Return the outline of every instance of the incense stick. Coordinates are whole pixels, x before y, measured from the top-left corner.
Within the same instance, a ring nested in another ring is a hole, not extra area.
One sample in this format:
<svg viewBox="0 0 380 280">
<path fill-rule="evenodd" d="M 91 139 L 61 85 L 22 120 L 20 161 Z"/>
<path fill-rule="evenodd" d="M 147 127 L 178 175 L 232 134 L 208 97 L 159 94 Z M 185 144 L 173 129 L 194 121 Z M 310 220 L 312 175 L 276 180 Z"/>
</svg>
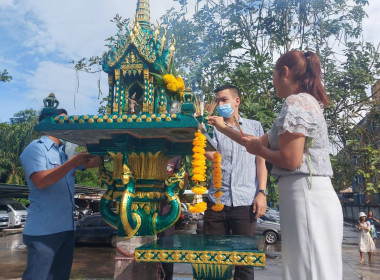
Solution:
<svg viewBox="0 0 380 280">
<path fill-rule="evenodd" d="M 208 113 L 211 116 L 213 113 L 217 105 L 217 102 L 214 100 L 210 101 L 212 102 L 207 102 L 205 105 L 205 109 Z"/>
<path fill-rule="evenodd" d="M 235 124 L 239 130 L 243 137 L 245 137 L 245 134 L 244 134 L 238 121 L 234 115 L 233 117 Z"/>
</svg>

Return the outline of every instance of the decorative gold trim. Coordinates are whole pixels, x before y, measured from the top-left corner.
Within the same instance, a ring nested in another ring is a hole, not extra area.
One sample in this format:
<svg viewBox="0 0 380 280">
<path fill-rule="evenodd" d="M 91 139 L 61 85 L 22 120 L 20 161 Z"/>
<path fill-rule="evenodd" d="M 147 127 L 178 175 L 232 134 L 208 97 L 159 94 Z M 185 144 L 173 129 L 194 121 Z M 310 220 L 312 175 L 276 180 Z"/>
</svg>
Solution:
<svg viewBox="0 0 380 280">
<path fill-rule="evenodd" d="M 233 265 L 246 266 L 265 267 L 266 260 L 265 253 L 243 252 L 214 251 L 185 250 L 153 250 L 135 249 L 135 262 L 155 262 L 178 263 L 207 264 L 216 264 Z"/>
<path fill-rule="evenodd" d="M 136 228 L 132 229 L 132 228 L 128 221 L 127 214 L 127 208 L 126 210 L 128 198 L 131 196 L 133 197 L 133 193 L 132 195 L 128 190 L 126 190 L 122 198 L 121 205 L 120 218 L 123 225 L 124 230 L 128 237 L 133 237 L 141 226 L 141 216 L 136 213 L 132 213 L 132 215 L 136 220 Z"/>
</svg>

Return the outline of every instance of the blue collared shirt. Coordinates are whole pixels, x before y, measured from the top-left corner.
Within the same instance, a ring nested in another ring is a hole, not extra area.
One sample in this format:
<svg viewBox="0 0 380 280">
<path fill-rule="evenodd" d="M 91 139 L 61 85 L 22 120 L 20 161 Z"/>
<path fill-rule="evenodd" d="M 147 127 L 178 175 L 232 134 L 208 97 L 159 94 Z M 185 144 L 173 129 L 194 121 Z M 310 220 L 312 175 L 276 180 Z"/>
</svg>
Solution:
<svg viewBox="0 0 380 280">
<path fill-rule="evenodd" d="M 222 185 L 221 189 L 223 193 L 220 201 L 226 206 L 245 206 L 252 205 L 258 189 L 258 182 L 256 166 L 256 156 L 247 152 L 245 147 L 239 144 L 223 134 L 214 129 L 214 140 L 218 150 L 222 157 Z M 250 135 L 261 137 L 264 133 L 261 125 L 258 121 L 246 119 L 239 117 L 239 123 L 244 133 Z M 216 201 L 214 196 L 215 190 L 211 184 L 208 197 L 212 202 Z M 238 130 L 236 126 L 234 130 Z"/>
<path fill-rule="evenodd" d="M 33 183 L 30 177 L 33 173 L 59 167 L 68 160 L 63 144 L 59 148 L 51 139 L 46 136 L 42 136 L 41 138 L 30 143 L 21 154 L 20 160 L 25 171 L 27 183 L 30 190 L 29 198 L 30 202 L 28 209 L 28 216 L 23 234 L 35 236 L 51 234 L 75 229 L 73 216 L 75 184 L 75 170 L 73 169 L 60 180 L 56 183 L 43 189 L 38 189 Z"/>
</svg>

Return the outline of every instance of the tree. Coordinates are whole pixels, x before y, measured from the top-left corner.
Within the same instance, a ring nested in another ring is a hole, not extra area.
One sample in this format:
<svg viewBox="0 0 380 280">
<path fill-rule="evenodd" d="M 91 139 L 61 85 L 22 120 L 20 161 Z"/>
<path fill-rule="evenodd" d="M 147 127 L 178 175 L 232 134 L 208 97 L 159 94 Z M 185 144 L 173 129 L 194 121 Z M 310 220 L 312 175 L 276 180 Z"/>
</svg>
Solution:
<svg viewBox="0 0 380 280">
<path fill-rule="evenodd" d="M 5 68 L 4 71 L 1 73 L 0 71 L 0 82 L 9 82 L 13 79 L 12 75 L 11 77 Z"/>
<path fill-rule="evenodd" d="M 350 184 L 355 174 L 347 158 L 343 159 L 342 154 L 348 155 L 351 150 L 350 145 L 356 134 L 354 130 L 358 122 L 370 109 L 373 96 L 368 94 L 367 88 L 379 78 L 379 46 L 360 40 L 362 31 L 362 20 L 366 15 L 363 8 L 370 3 L 366 0 L 347 1 L 343 0 L 277 0 L 271 1 L 259 0 L 203 1 L 197 0 L 193 15 L 188 13 L 190 8 L 187 1 L 179 1 L 181 5 L 180 10 L 169 10 L 162 20 L 168 28 L 168 35 L 173 34 L 177 40 L 176 63 L 181 67 L 185 77 L 196 91 L 210 94 L 216 85 L 228 82 L 233 83 L 242 89 L 243 95 L 242 111 L 245 116 L 255 118 L 262 122 L 265 130 L 269 128 L 281 105 L 275 96 L 271 81 L 272 70 L 275 60 L 283 53 L 292 49 L 313 50 L 319 55 L 323 69 L 325 86 L 330 94 L 331 104 L 325 111 L 331 141 L 341 153 L 339 158 L 333 157 L 334 170 L 337 175 L 334 179 L 335 187 L 339 189 Z M 352 170 L 346 174 L 344 183 L 340 174 L 350 166 Z"/>
<path fill-rule="evenodd" d="M 274 63 L 280 55 L 292 49 L 313 50 L 319 55 L 323 69 L 325 86 L 330 94 L 331 104 L 325 111 L 331 141 L 338 151 L 349 154 L 351 141 L 354 137 L 353 130 L 360 119 L 370 110 L 373 97 L 367 93 L 367 88 L 380 78 L 379 46 L 361 40 L 363 18 L 367 16 L 364 11 L 364 7 L 370 4 L 368 0 L 247 0 L 196 0 L 194 10 L 186 0 L 177 0 L 180 4 L 180 10 L 170 9 L 162 18 L 163 24 L 167 27 L 168 37 L 172 35 L 176 38 L 176 65 L 180 68 L 181 74 L 192 88 L 194 93 L 205 95 L 207 99 L 212 98 L 212 92 L 217 85 L 231 83 L 237 85 L 242 91 L 242 111 L 244 116 L 259 120 L 267 131 L 280 109 L 281 102 L 276 96 L 271 82 Z M 347 168 L 347 163 L 333 156 L 334 171 L 338 174 Z M 81 70 L 97 61 L 101 62 L 100 56 L 98 60 L 82 61 Z M 121 33 L 124 26 L 121 18 L 117 16 L 114 20 L 118 25 Z M 347 185 L 348 181 L 343 184 L 335 184 L 336 188 Z M 112 36 L 106 40 L 112 41 Z"/>
<path fill-rule="evenodd" d="M 37 124 L 38 116 L 36 111 L 30 109 L 28 110 L 20 111 L 14 115 L 13 123 L 0 123 L 0 181 L 9 184 L 25 184 L 25 177 L 23 169 L 19 160 L 19 157 L 24 149 L 30 142 L 38 137 L 38 133 L 34 131 L 34 125 Z"/>
</svg>

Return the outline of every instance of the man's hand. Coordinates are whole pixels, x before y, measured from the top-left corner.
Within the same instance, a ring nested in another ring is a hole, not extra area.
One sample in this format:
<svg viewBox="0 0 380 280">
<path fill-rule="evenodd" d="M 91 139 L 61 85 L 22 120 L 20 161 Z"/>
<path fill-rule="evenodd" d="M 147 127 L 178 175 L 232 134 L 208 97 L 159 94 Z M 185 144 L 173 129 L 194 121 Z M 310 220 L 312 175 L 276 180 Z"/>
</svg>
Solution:
<svg viewBox="0 0 380 280">
<path fill-rule="evenodd" d="M 78 153 L 71 158 L 70 161 L 72 161 L 75 166 L 76 167 L 80 166 L 84 166 L 86 168 L 91 168 L 89 167 L 85 166 L 94 162 L 97 157 L 86 152 L 81 152 L 79 153 Z"/>
<path fill-rule="evenodd" d="M 94 156 L 88 160 L 88 162 L 83 165 L 85 169 L 91 168 L 95 168 L 99 166 L 100 158 L 98 156 Z"/>
<path fill-rule="evenodd" d="M 208 124 L 212 125 L 219 131 L 220 131 L 227 126 L 225 124 L 224 122 L 224 118 L 223 117 L 215 116 L 210 116 L 208 122 Z"/>
<path fill-rule="evenodd" d="M 265 195 L 259 192 L 256 197 L 253 204 L 253 213 L 256 213 L 255 217 L 256 219 L 264 215 L 266 211 L 267 207 L 267 200 Z"/>
</svg>

